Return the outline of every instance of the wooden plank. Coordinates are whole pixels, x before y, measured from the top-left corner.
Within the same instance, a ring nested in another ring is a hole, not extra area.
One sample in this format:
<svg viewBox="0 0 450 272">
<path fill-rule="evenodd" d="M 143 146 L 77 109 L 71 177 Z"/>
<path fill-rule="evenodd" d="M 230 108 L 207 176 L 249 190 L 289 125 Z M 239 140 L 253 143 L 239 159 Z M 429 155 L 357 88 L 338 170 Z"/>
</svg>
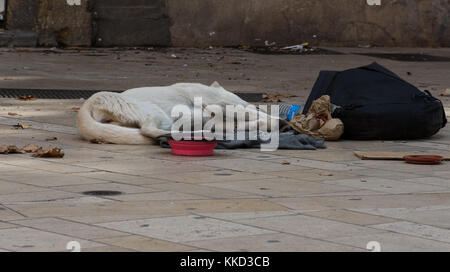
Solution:
<svg viewBox="0 0 450 272">
<path fill-rule="evenodd" d="M 448 153 L 443 153 L 429 154 L 413 152 L 409 153 L 403 152 L 395 152 L 373 151 L 354 151 L 354 154 L 358 157 L 363 160 L 403 160 L 403 157 L 407 155 L 438 155 L 444 157 L 444 160 L 450 160 L 450 154 Z"/>
</svg>

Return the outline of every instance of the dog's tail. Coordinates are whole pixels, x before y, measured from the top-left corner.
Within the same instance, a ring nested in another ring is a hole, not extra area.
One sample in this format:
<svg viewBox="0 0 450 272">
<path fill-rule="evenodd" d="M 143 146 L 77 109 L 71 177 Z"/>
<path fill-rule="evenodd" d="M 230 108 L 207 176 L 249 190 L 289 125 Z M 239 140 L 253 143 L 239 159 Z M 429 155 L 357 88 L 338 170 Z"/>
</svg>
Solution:
<svg viewBox="0 0 450 272">
<path fill-rule="evenodd" d="M 86 101 L 79 111 L 77 122 L 78 131 L 84 139 L 93 142 L 104 142 L 118 144 L 154 144 L 155 140 L 142 135 L 139 128 L 127 127 L 118 125 L 111 123 L 103 123 L 102 120 L 96 120 L 96 119 L 109 117 L 104 121 L 111 121 L 121 123 L 127 123 L 131 125 L 133 121 L 128 121 L 126 115 L 129 114 L 132 116 L 137 114 L 129 104 L 119 94 L 104 92 L 96 94 Z"/>
</svg>

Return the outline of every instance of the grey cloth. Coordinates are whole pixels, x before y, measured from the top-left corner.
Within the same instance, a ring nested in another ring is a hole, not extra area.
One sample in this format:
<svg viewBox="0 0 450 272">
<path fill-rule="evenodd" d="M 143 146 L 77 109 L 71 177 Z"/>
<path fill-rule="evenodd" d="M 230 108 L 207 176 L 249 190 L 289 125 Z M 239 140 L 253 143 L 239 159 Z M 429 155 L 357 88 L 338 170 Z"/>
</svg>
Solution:
<svg viewBox="0 0 450 272">
<path fill-rule="evenodd" d="M 291 131 L 280 133 L 278 149 L 301 150 L 311 150 L 322 149 L 326 148 L 325 141 L 322 139 L 315 139 L 308 136 L 304 134 L 299 134 L 295 131 Z M 263 144 L 271 141 L 257 140 L 240 140 L 218 141 L 218 145 L 215 149 L 226 149 L 249 148 L 259 148 Z M 168 142 L 169 136 L 164 137 L 160 137 L 160 146 L 164 148 L 170 148 Z"/>
</svg>

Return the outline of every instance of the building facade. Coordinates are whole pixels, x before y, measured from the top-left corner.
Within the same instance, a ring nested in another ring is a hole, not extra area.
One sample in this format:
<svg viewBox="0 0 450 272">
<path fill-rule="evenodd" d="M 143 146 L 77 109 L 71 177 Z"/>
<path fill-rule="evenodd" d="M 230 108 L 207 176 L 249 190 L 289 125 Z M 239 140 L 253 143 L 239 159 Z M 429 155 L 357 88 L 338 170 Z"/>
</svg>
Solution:
<svg viewBox="0 0 450 272">
<path fill-rule="evenodd" d="M 281 45 L 289 45 L 307 42 L 316 45 L 339 46 L 357 46 L 362 45 L 444 47 L 450 46 L 450 0 L 280 0 L 104 0 L 0 0 L 0 13 L 5 5 L 6 9 L 1 19 L 0 45 L 21 46 L 174 46 L 210 46 L 262 45 L 266 41 L 275 42 Z"/>
</svg>

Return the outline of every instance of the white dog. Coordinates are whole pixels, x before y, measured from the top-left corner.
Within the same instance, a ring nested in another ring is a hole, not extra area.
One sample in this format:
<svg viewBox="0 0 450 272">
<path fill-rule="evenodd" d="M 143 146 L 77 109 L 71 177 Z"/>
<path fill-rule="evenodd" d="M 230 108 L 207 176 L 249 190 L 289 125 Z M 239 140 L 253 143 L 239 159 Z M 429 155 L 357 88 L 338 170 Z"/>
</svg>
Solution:
<svg viewBox="0 0 450 272">
<path fill-rule="evenodd" d="M 184 105 L 194 109 L 194 97 L 201 97 L 204 105 L 217 105 L 223 108 L 227 105 L 241 105 L 246 107 L 250 104 L 232 93 L 227 91 L 216 82 L 209 86 L 201 84 L 183 83 L 165 87 L 153 87 L 132 89 L 122 93 L 99 92 L 86 101 L 79 112 L 77 124 L 79 132 L 84 139 L 95 142 L 105 142 L 119 144 L 154 144 L 157 137 L 170 134 L 174 120 L 171 116 L 172 109 L 178 105 Z M 260 119 L 249 121 L 259 122 Z"/>
</svg>

